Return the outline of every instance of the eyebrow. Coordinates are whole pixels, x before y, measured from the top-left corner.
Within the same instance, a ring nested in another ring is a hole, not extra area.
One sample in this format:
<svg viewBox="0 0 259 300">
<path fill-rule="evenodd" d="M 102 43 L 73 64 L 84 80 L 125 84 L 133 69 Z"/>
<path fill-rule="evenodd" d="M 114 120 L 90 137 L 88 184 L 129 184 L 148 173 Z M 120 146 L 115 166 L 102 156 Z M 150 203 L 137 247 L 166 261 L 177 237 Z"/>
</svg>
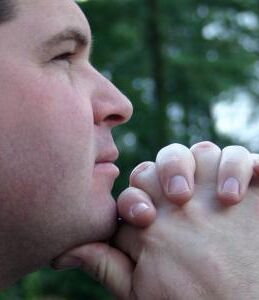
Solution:
<svg viewBox="0 0 259 300">
<path fill-rule="evenodd" d="M 91 41 L 87 36 L 81 29 L 75 28 L 68 28 L 54 35 L 47 40 L 42 43 L 42 47 L 44 48 L 48 48 L 53 47 L 63 42 L 68 41 L 75 41 L 77 45 L 81 47 L 85 47 L 89 45 L 91 48 Z"/>
</svg>

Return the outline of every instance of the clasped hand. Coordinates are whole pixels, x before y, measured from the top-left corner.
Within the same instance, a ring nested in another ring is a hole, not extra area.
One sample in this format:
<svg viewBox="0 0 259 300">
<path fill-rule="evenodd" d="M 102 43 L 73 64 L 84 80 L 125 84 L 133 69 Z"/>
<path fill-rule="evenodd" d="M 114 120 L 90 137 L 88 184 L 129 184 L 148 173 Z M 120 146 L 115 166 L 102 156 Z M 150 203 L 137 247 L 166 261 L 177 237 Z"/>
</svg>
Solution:
<svg viewBox="0 0 259 300">
<path fill-rule="evenodd" d="M 195 145 L 190 149 L 178 144 L 173 144 L 164 148 L 158 153 L 156 162 L 144 162 L 135 169 L 130 176 L 130 187 L 121 194 L 118 200 L 118 210 L 121 217 L 127 222 L 120 227 L 115 237 L 115 247 L 102 243 L 96 243 L 79 247 L 60 257 L 57 263 L 68 256 L 82 259 L 82 269 L 92 274 L 111 290 L 118 299 L 128 300 L 191 299 L 234 299 L 259 299 L 259 261 L 258 257 L 259 241 L 258 231 L 259 227 L 259 188 L 257 176 L 258 170 L 257 155 L 250 154 L 245 148 L 236 146 L 228 147 L 221 151 L 215 144 L 204 142 Z"/>
</svg>

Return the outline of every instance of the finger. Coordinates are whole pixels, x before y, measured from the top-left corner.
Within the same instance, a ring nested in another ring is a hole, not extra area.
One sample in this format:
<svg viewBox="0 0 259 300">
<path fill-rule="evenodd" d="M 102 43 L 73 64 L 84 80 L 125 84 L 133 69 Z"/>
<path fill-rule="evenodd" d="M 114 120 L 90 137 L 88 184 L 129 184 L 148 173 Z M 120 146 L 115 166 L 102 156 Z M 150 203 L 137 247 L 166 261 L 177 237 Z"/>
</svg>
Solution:
<svg viewBox="0 0 259 300">
<path fill-rule="evenodd" d="M 107 288 L 119 299 L 135 299 L 130 296 L 132 292 L 132 284 L 131 279 L 134 267 L 133 262 L 124 254 L 118 250 L 109 246 L 109 245 L 102 243 L 95 243 L 86 245 L 76 248 L 55 260 L 51 267 L 57 270 L 65 269 L 73 267 L 81 267 L 84 271 L 88 273 L 95 279 L 102 283 Z"/>
<path fill-rule="evenodd" d="M 239 203 L 244 196 L 247 190 L 248 186 L 253 174 L 254 161 L 250 153 L 246 148 L 239 146 L 230 146 L 222 149 L 222 156 L 219 168 L 218 179 L 218 196 L 221 202 L 226 205 L 233 205 Z"/>
<path fill-rule="evenodd" d="M 195 161 L 196 165 L 195 178 L 195 183 L 198 185 L 206 185 L 217 184 L 217 178 L 219 163 L 220 163 L 221 151 L 219 147 L 213 143 L 207 141 L 201 142 L 194 145 L 190 149 L 193 154 Z"/>
<path fill-rule="evenodd" d="M 134 169 L 134 170 L 130 176 L 130 185 L 145 192 L 152 200 L 154 207 L 158 207 L 165 203 L 168 204 L 168 202 L 163 193 L 162 187 L 161 187 L 159 179 L 157 172 L 156 166 L 154 162 L 144 162 Z"/>
<path fill-rule="evenodd" d="M 123 224 L 119 229 L 116 234 L 113 238 L 112 242 L 114 246 L 118 249 L 120 249 L 124 253 L 128 255 L 133 262 L 138 262 L 143 246 L 148 238 L 149 234 L 148 233 L 150 229 L 151 228 L 145 229 L 141 229 L 131 226 L 127 224 Z"/>
<path fill-rule="evenodd" d="M 120 217 L 125 221 L 130 224 L 134 226 L 141 227 L 146 227 L 152 224 L 155 219 L 156 214 L 156 210 L 149 195 L 142 190 L 134 187 L 130 187 L 123 191 L 120 195 L 117 201 L 118 212 Z"/>
<path fill-rule="evenodd" d="M 194 183 L 195 161 L 191 152 L 188 148 L 180 144 L 172 144 L 160 150 L 157 156 L 156 160 L 157 168 L 161 184 L 163 188 L 164 194 L 166 195 L 167 199 L 177 205 L 181 205 L 187 202 L 191 198 L 193 193 Z"/>
</svg>

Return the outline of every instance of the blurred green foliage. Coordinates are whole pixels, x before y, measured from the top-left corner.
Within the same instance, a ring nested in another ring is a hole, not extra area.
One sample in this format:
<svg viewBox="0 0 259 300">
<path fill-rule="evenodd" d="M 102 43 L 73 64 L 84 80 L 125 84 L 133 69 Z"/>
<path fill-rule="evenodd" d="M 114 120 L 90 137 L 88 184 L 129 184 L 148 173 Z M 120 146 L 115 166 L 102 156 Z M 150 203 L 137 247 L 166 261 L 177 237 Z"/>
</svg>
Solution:
<svg viewBox="0 0 259 300">
<path fill-rule="evenodd" d="M 259 7 L 257 0 L 183 0 L 179 1 L 167 0 L 90 0 L 80 4 L 90 23 L 93 33 L 94 47 L 91 60 L 94 66 L 117 85 L 133 102 L 135 112 L 131 121 L 114 132 L 121 155 L 119 163 L 122 174 L 116 185 L 114 192 L 115 196 L 126 186 L 129 173 L 138 162 L 145 160 L 154 160 L 157 150 L 168 143 L 177 142 L 190 145 L 198 141 L 210 139 L 221 146 L 231 143 L 230 139 L 219 135 L 216 131 L 212 113 L 212 105 L 221 93 L 237 88 L 243 88 L 257 100 L 259 96 L 258 81 L 254 69 L 258 65 L 259 37 L 258 17 Z M 44 270 L 29 276 L 0 295 L 0 300 L 15 299 L 32 300 L 55 299 L 70 300 L 75 299 L 104 300 L 113 299 L 101 286 L 79 271 L 54 272 L 50 270 Z"/>
</svg>

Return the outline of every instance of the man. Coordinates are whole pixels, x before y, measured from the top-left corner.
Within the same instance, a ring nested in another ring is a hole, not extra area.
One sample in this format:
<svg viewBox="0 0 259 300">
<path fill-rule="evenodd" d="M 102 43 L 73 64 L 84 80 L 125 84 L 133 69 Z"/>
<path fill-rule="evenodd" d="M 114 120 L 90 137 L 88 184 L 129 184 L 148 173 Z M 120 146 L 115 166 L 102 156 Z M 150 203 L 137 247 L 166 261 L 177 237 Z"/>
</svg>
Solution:
<svg viewBox="0 0 259 300">
<path fill-rule="evenodd" d="M 1 264 L 0 281 L 1 288 L 8 286 L 19 278 L 50 263 L 54 258 L 75 247 L 82 245 L 97 247 L 93 243 L 108 239 L 114 231 L 116 223 L 116 206 L 110 192 L 118 171 L 113 163 L 119 155 L 112 139 L 111 128 L 129 120 L 132 112 L 131 103 L 114 86 L 94 69 L 89 62 L 89 54 L 91 46 L 91 35 L 89 26 L 82 12 L 72 0 L 0 0 L 0 40 L 0 62 L 1 66 L 0 81 L 0 104 L 1 108 L 0 121 L 1 134 L 0 145 L 0 183 L 1 209 L 0 213 L 1 233 L 0 260 Z M 165 194 L 169 200 L 179 202 L 179 190 L 181 204 L 193 195 L 194 181 L 194 163 L 188 168 L 190 161 L 194 162 L 193 154 L 188 149 L 175 145 L 173 150 L 161 152 L 157 163 L 161 182 L 165 187 Z M 120 201 L 119 208 L 122 217 L 137 225 L 147 225 L 154 220 L 155 210 L 147 194 L 152 193 L 148 190 L 142 193 L 143 197 L 127 197 Z M 227 183 L 227 194 L 221 198 L 231 202 L 237 202 L 244 194 L 252 173 L 252 161 L 246 150 L 235 149 L 239 162 L 243 161 L 247 168 L 239 170 L 222 167 L 218 177 L 222 179 L 226 175 L 231 178 L 238 178 L 241 193 L 233 193 L 233 181 Z M 129 271 L 132 267 L 131 261 L 125 260 L 124 254 L 115 249 L 109 253 L 116 255 L 115 260 L 109 256 L 110 266 Z M 144 274 L 145 264 L 140 264 L 143 276 L 137 281 L 138 287 L 148 296 L 150 286 L 145 285 L 152 273 Z M 126 299 L 133 287 L 128 277 L 124 277 L 129 289 L 119 290 L 115 282 L 114 292 Z M 180 158 L 172 170 L 171 163 L 175 153 L 180 153 Z M 80 256 L 74 256 L 77 265 L 82 264 Z M 118 246 L 125 250 L 122 241 L 118 237 Z M 156 199 L 156 203 L 166 203 L 165 198 Z M 107 275 L 119 274 L 109 269 Z M 167 256 L 173 255 L 170 247 Z M 163 257 L 157 255 L 157 261 Z M 145 191 L 146 186 L 139 186 Z M 101 250 L 105 245 L 99 244 Z M 166 284 L 172 282 L 170 277 Z M 226 156 L 222 155 L 222 162 Z"/>
<path fill-rule="evenodd" d="M 1 238 L 0 254 L 1 266 L 1 288 L 14 280 L 40 267 L 48 264 L 51 259 L 72 246 L 87 242 L 106 239 L 114 231 L 116 211 L 115 203 L 110 193 L 114 180 L 118 175 L 118 170 L 113 163 L 117 159 L 118 153 L 112 138 L 111 129 L 129 119 L 132 112 L 132 105 L 115 87 L 91 66 L 88 59 L 91 46 L 91 33 L 86 19 L 74 1 L 46 0 L 36 1 L 26 0 L 0 1 L 7 8 L 13 8 L 0 27 L 0 57 L 1 70 L 0 74 L 1 110 L 0 126 L 1 130 L 0 152 Z"/>
</svg>

